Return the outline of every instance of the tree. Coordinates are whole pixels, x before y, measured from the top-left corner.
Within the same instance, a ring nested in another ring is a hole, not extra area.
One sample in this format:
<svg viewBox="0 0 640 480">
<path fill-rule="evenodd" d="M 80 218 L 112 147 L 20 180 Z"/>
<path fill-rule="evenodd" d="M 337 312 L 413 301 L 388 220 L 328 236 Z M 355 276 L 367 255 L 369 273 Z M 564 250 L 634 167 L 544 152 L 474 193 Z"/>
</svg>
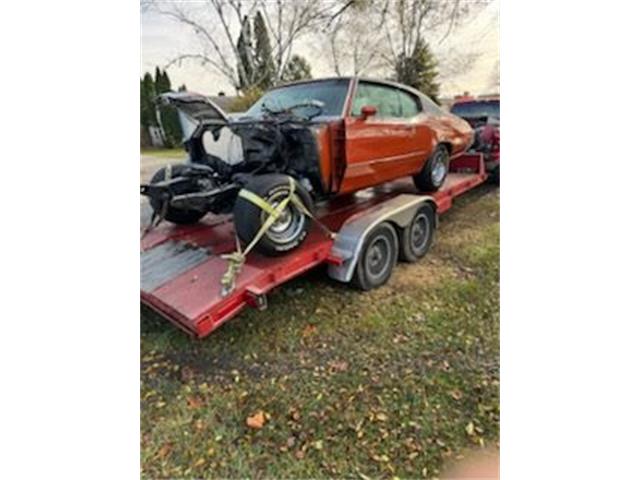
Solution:
<svg viewBox="0 0 640 480">
<path fill-rule="evenodd" d="M 247 37 L 243 37 L 243 43 L 237 41 L 247 17 L 251 18 L 259 11 L 263 21 L 264 29 L 268 34 L 274 73 L 272 83 L 279 83 L 291 57 L 294 43 L 306 35 L 324 29 L 343 14 L 345 9 L 353 0 L 301 0 L 292 1 L 280 0 L 211 0 L 207 2 L 182 2 L 173 0 L 153 1 L 155 11 L 191 28 L 200 41 L 193 44 L 201 47 L 185 51 L 170 61 L 168 65 L 185 61 L 196 61 L 222 75 L 230 82 L 237 91 L 243 91 L 256 85 L 256 77 L 245 70 L 246 63 L 242 57 L 246 51 Z M 267 71 L 271 67 L 265 57 Z"/>
<path fill-rule="evenodd" d="M 182 136 L 182 131 L 178 115 L 174 107 L 167 106 L 160 106 L 159 111 L 165 146 L 171 148 L 180 144 Z M 155 89 L 156 95 L 172 91 L 171 87 L 171 83 L 167 72 L 156 67 L 155 76 Z"/>
<path fill-rule="evenodd" d="M 382 76 L 386 75 L 390 70 L 395 71 L 398 64 L 405 61 L 412 56 L 420 39 L 435 47 L 440 44 L 460 25 L 482 9 L 491 0 L 477 0 L 471 1 L 451 0 L 344 0 L 345 11 L 323 33 L 325 41 L 323 47 L 328 44 L 331 61 L 336 75 L 351 74 L 357 75 L 366 72 L 376 72 Z M 476 57 L 463 52 L 455 51 L 442 56 L 441 69 L 441 77 L 460 74 Z M 456 58 L 449 58 L 452 54 Z"/>
<path fill-rule="evenodd" d="M 304 57 L 294 54 L 286 66 L 281 79 L 285 82 L 290 82 L 312 78 L 311 71 L 311 67 Z"/>
<path fill-rule="evenodd" d="M 155 107 L 155 97 L 156 97 L 154 80 L 150 73 L 145 73 L 141 82 L 140 91 L 141 121 L 141 125 L 147 128 L 151 126 L 158 126 Z"/>
<path fill-rule="evenodd" d="M 236 46 L 239 56 L 237 68 L 238 70 L 238 85 L 240 90 L 245 90 L 253 85 L 253 78 L 255 70 L 254 65 L 254 55 L 252 46 L 251 31 L 251 26 L 249 18 L 245 16 L 242 23 Z"/>
<path fill-rule="evenodd" d="M 437 68 L 438 62 L 426 43 L 419 37 L 414 49 L 408 57 L 403 54 L 397 59 L 395 67 L 395 79 L 399 82 L 413 87 L 429 96 L 432 100 L 437 101 L 439 90 L 439 83 L 436 81 L 438 74 Z"/>
<path fill-rule="evenodd" d="M 262 12 L 258 11 L 255 16 L 254 23 L 255 51 L 255 61 L 256 73 L 254 83 L 258 88 L 266 89 L 271 87 L 275 82 L 276 75 L 274 62 L 272 56 L 272 50 L 268 32 Z"/>
<path fill-rule="evenodd" d="M 382 45 L 385 40 L 381 33 L 380 18 L 376 13 L 372 3 L 366 0 L 350 0 L 345 3 L 343 12 L 321 34 L 324 39 L 321 43 L 322 53 L 326 56 L 328 42 L 331 63 L 334 71 L 338 76 L 345 74 L 360 75 L 366 72 L 373 72 L 385 67 L 382 54 Z"/>
</svg>

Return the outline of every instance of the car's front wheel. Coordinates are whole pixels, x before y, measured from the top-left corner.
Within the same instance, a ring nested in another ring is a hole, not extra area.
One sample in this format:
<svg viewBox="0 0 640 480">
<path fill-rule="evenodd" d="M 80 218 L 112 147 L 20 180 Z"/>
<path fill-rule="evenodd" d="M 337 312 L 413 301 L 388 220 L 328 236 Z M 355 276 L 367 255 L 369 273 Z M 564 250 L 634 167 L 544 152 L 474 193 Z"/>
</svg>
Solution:
<svg viewBox="0 0 640 480">
<path fill-rule="evenodd" d="M 271 256 L 281 255 L 298 247 L 307 236 L 310 219 L 290 200 L 281 214 L 264 233 L 256 245 L 256 249 L 262 253 Z M 238 195 L 233 212 L 236 232 L 241 241 L 246 245 L 253 241 L 268 218 L 270 214 L 254 202 Z M 243 187 L 262 199 L 274 209 L 290 195 L 291 185 L 289 176 L 278 174 L 267 174 L 254 177 Z M 294 195 L 310 212 L 312 209 L 312 200 L 308 192 L 294 181 Z"/>
<path fill-rule="evenodd" d="M 443 145 L 438 145 L 423 167 L 421 171 L 413 177 L 414 183 L 417 189 L 424 192 L 430 192 L 438 190 L 445 182 L 449 167 L 449 156 L 447 148 Z"/>
</svg>

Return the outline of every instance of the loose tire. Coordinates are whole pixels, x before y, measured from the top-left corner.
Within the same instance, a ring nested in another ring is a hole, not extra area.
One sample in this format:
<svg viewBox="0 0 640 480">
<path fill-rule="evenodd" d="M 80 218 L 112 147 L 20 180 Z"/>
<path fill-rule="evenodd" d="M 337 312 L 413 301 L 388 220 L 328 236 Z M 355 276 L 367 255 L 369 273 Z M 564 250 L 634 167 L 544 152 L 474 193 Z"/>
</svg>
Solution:
<svg viewBox="0 0 640 480">
<path fill-rule="evenodd" d="M 276 256 L 289 252 L 299 246 L 307 236 L 310 219 L 290 201 L 280 219 L 276 220 L 257 243 L 255 248 L 265 255 Z M 246 245 L 252 241 L 270 214 L 250 201 L 238 196 L 235 203 L 233 213 L 236 231 L 241 241 Z M 281 174 L 267 174 L 256 176 L 250 180 L 244 188 L 258 195 L 274 207 L 289 195 L 290 189 L 289 177 Z M 308 192 L 296 182 L 294 194 L 301 200 L 308 210 L 312 211 L 312 200 Z"/>
<path fill-rule="evenodd" d="M 430 248 L 433 241 L 436 223 L 434 210 L 432 206 L 424 205 L 418 209 L 411 222 L 406 228 L 402 229 L 400 237 L 400 259 L 407 262 L 412 263 L 417 261 L 426 255 Z"/>
<path fill-rule="evenodd" d="M 176 224 L 192 224 L 197 222 L 207 213 L 199 211 L 179 209 L 171 206 L 168 206 L 164 219 Z M 165 180 L 166 169 L 162 168 L 155 173 L 151 180 L 150 184 L 158 183 Z M 150 204 L 156 214 L 160 216 L 163 207 L 162 203 L 159 199 L 150 198 Z M 186 166 L 181 164 L 171 165 L 171 179 L 181 175 Z M 187 193 L 190 191 L 184 186 L 177 185 L 172 188 L 173 193 L 177 195 Z"/>
<path fill-rule="evenodd" d="M 448 172 L 449 164 L 449 156 L 447 148 L 443 145 L 438 145 L 419 173 L 413 176 L 414 183 L 417 189 L 423 192 L 430 192 L 438 190 L 444 183 Z"/>
<path fill-rule="evenodd" d="M 367 235 L 352 279 L 353 285 L 362 290 L 367 291 L 384 285 L 388 280 L 397 262 L 398 254 L 398 239 L 394 227 L 385 221 Z"/>
</svg>

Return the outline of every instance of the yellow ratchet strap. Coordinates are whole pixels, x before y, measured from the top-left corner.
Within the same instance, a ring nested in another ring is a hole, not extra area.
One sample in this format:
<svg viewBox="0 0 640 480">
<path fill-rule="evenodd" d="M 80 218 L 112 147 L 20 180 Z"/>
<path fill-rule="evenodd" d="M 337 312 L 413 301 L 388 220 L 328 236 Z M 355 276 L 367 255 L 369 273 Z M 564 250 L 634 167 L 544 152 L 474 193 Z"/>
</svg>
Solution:
<svg viewBox="0 0 640 480">
<path fill-rule="evenodd" d="M 238 196 L 247 200 L 269 214 L 266 220 L 251 241 L 243 251 L 236 235 L 236 251 L 228 254 L 221 255 L 221 258 L 228 261 L 228 266 L 226 271 L 221 278 L 222 289 L 221 293 L 223 297 L 234 291 L 236 278 L 245 262 L 246 257 L 276 220 L 278 219 L 290 202 L 305 215 L 318 223 L 333 239 L 336 235 L 316 219 L 303 203 L 295 194 L 295 183 L 293 177 L 288 177 L 289 183 L 289 194 L 275 207 L 258 195 L 246 189 L 240 189 Z"/>
</svg>

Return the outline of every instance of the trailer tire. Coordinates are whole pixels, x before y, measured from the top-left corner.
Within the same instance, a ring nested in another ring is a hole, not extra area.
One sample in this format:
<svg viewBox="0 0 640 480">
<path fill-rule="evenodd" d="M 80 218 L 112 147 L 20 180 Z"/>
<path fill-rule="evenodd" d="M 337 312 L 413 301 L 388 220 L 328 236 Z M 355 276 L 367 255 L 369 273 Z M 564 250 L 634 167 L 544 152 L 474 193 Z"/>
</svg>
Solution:
<svg viewBox="0 0 640 480">
<path fill-rule="evenodd" d="M 298 247 L 306 238 L 308 231 L 310 219 L 290 202 L 284 211 L 283 221 L 274 223 L 265 233 L 255 246 L 258 251 L 269 256 L 278 256 L 286 253 Z M 238 196 L 234 206 L 233 214 L 236 232 L 241 241 L 246 245 L 252 241 L 268 217 L 268 213 L 247 199 Z M 274 206 L 288 196 L 290 192 L 289 176 L 280 174 L 265 174 L 252 177 L 247 183 L 244 188 L 256 194 Z M 295 181 L 295 194 L 309 211 L 313 211 L 313 204 L 310 194 Z"/>
<path fill-rule="evenodd" d="M 367 236 L 360 254 L 352 280 L 353 285 L 362 290 L 367 291 L 382 286 L 388 281 L 397 262 L 398 256 L 398 240 L 396 231 L 392 225 L 387 222 L 383 222 L 372 230 Z"/>
<path fill-rule="evenodd" d="M 449 167 L 449 153 L 446 146 L 439 144 L 427 161 L 419 173 L 413 176 L 414 184 L 419 191 L 426 192 L 430 192 L 438 190 L 444 183 L 446 179 Z"/>
<path fill-rule="evenodd" d="M 164 219 L 173 223 L 183 225 L 197 223 L 207 213 L 199 211 L 179 209 L 168 205 Z M 153 184 L 165 180 L 166 168 L 162 168 L 155 173 L 151 179 L 150 183 Z M 162 203 L 159 199 L 150 198 L 150 203 L 153 210 L 157 215 L 160 215 L 163 207 Z M 179 177 L 186 166 L 182 164 L 171 165 L 171 178 Z M 186 189 L 178 187 L 174 190 L 174 194 L 180 194 L 189 193 Z"/>
<path fill-rule="evenodd" d="M 434 209 L 431 205 L 424 205 L 418 209 L 411 222 L 408 226 L 401 230 L 400 239 L 400 252 L 399 250 L 400 259 L 406 262 L 413 263 L 425 256 L 429 250 L 433 241 L 435 231 L 436 221 Z"/>
</svg>

